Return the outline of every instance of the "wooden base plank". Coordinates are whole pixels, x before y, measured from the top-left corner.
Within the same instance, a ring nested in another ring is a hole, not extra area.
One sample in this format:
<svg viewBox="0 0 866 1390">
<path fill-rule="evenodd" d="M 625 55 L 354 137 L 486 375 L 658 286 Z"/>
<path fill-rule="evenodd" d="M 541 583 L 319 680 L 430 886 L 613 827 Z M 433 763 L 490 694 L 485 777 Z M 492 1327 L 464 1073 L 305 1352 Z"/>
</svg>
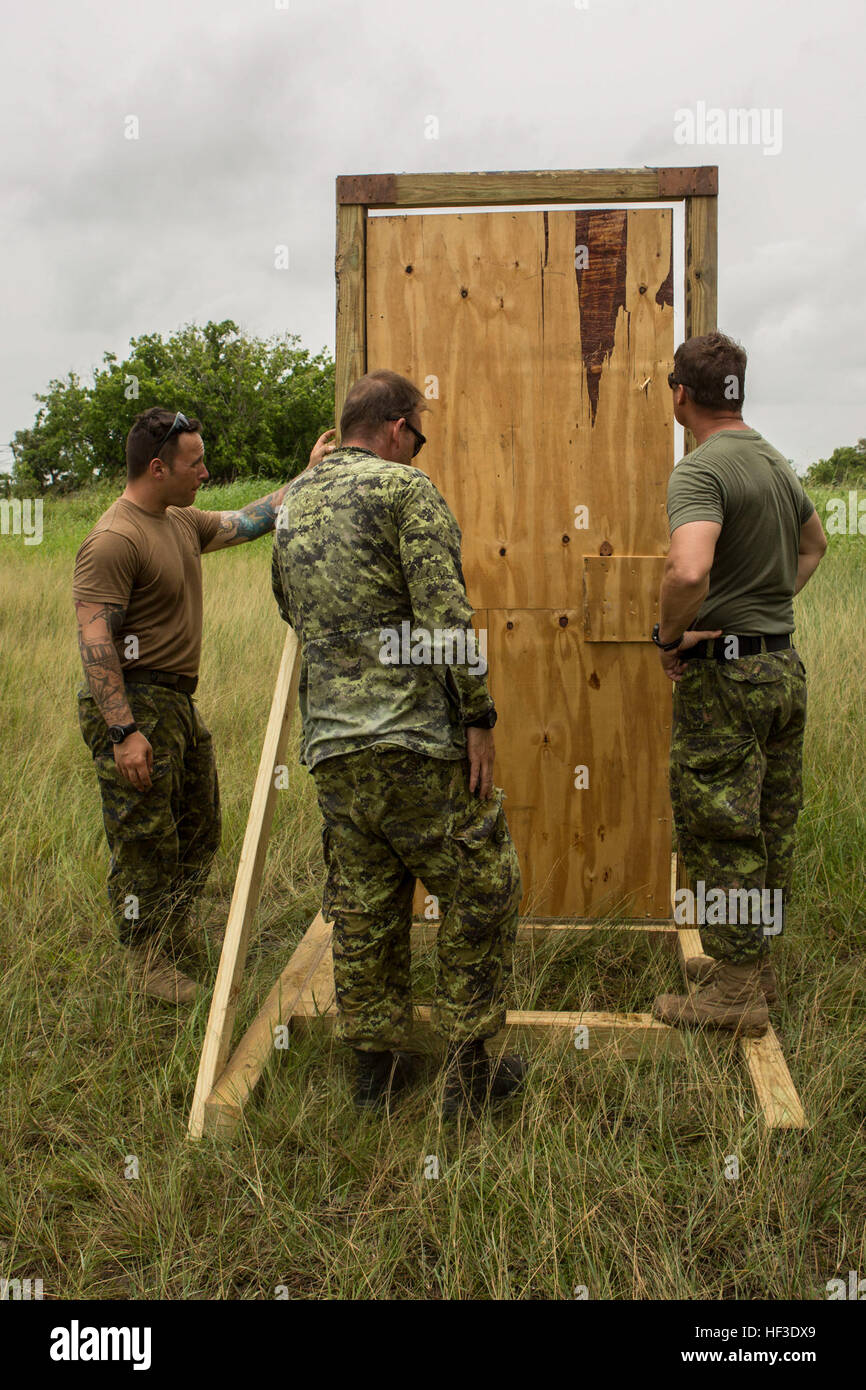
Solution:
<svg viewBox="0 0 866 1390">
<path fill-rule="evenodd" d="M 573 921 L 558 922 L 553 920 L 521 921 L 517 929 L 517 941 L 523 943 L 560 938 L 570 932 L 614 931 L 618 930 L 636 933 L 644 932 L 656 936 L 674 937 L 679 933 L 675 923 L 667 919 L 633 919 L 626 921 L 582 919 Z M 435 942 L 439 923 L 435 921 L 414 922 L 411 927 L 411 944 L 414 949 L 427 949 Z"/>
<path fill-rule="evenodd" d="M 740 1054 L 748 1069 L 754 1090 L 768 1128 L 804 1128 L 807 1124 L 806 1116 L 774 1030 L 771 1025 L 763 1038 L 740 1040 Z"/>
<path fill-rule="evenodd" d="M 488 1050 L 494 1054 L 521 1044 L 526 1051 L 547 1044 L 559 1034 L 564 1049 L 578 1057 L 616 1054 L 628 1058 L 665 1055 L 684 1058 L 686 1049 L 682 1032 L 655 1021 L 649 1014 L 634 1013 L 529 1011 L 508 1010 L 505 1028 L 487 1041 Z M 413 1024 L 407 1044 L 409 1050 L 437 1055 L 443 1051 L 443 1043 L 432 1027 L 430 1006 L 416 1006 L 413 1011 Z M 307 1014 L 295 1013 L 292 1027 L 302 1034 L 320 1026 L 331 1032 L 336 1024 L 336 1008 L 332 1008 L 314 1018 Z M 578 1027 L 586 1027 L 587 1047 L 576 1047 L 573 1042 Z"/>
</svg>

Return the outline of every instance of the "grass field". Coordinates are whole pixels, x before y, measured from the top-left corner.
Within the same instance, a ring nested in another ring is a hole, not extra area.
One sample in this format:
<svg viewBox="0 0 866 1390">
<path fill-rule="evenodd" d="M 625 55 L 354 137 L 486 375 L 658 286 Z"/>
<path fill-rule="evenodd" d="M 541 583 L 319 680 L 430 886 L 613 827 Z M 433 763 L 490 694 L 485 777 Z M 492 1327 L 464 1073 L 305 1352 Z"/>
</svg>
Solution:
<svg viewBox="0 0 866 1390">
<path fill-rule="evenodd" d="M 0 605 L 4 747 L 0 770 L 2 830 L 0 1277 L 42 1278 L 45 1298 L 274 1298 L 279 1287 L 298 1298 L 572 1298 L 578 1285 L 593 1299 L 824 1299 L 826 1281 L 851 1269 L 866 1277 L 866 890 L 866 681 L 866 538 L 838 537 L 797 606 L 798 645 L 810 676 L 806 803 L 800 823 L 795 899 L 785 936 L 773 946 L 783 992 L 773 1020 L 811 1123 L 807 1132 L 765 1132 L 733 1045 L 689 1036 L 687 1062 L 573 1061 L 552 1048 L 534 1055 L 524 1097 L 459 1137 L 440 1128 L 426 1086 L 384 1118 L 355 1117 L 340 1049 L 320 1037 L 293 1043 L 259 1089 L 237 1143 L 184 1140 L 209 998 L 189 1013 L 130 995 L 104 901 L 107 860 L 95 781 L 74 713 L 80 673 L 69 590 L 74 550 L 112 495 L 103 492 L 46 507 L 43 545 L 0 536 Z M 225 920 L 284 633 L 269 588 L 270 540 L 205 558 L 205 630 L 199 707 L 216 737 L 225 831 L 202 914 Z M 240 1017 L 248 1020 L 319 906 L 320 836 L 313 784 L 293 749 L 290 785 L 278 805 Z M 655 993 L 679 985 L 675 961 L 616 931 L 518 961 L 516 1006 L 647 1010 Z M 270 487 L 264 481 L 202 494 L 206 509 L 240 505 Z M 738 1155 L 740 1179 L 725 1179 L 726 1157 Z"/>
</svg>

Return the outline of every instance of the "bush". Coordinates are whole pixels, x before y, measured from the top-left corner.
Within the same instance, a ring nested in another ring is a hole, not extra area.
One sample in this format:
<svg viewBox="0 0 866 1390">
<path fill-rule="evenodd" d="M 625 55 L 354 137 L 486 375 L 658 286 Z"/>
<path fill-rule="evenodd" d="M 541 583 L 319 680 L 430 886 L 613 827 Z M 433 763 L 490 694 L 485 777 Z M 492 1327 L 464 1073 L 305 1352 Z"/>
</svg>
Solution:
<svg viewBox="0 0 866 1390">
<path fill-rule="evenodd" d="M 215 482 L 229 482 L 255 474 L 288 479 L 301 470 L 319 433 L 334 422 L 334 363 L 325 349 L 314 357 L 289 333 L 266 340 L 245 336 L 230 319 L 218 324 L 187 325 L 165 341 L 156 333 L 131 340 L 129 357 L 121 363 L 108 351 L 88 386 L 71 371 L 65 380 L 52 380 L 46 393 L 36 395 L 39 407 L 33 427 L 16 432 L 12 445 L 15 490 L 67 493 L 94 482 L 116 481 L 125 474 L 125 438 L 136 414 L 157 404 L 202 419 L 208 471 Z"/>
</svg>

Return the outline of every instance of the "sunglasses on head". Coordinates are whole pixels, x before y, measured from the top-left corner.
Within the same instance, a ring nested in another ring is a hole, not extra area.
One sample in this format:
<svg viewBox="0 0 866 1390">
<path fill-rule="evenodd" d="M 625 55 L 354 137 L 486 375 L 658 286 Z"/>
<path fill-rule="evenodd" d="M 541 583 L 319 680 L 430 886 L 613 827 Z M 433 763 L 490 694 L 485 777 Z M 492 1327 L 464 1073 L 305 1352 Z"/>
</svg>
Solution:
<svg viewBox="0 0 866 1390">
<path fill-rule="evenodd" d="M 178 412 L 175 417 L 174 422 L 160 443 L 154 455 L 158 455 L 165 444 L 175 433 L 186 432 L 192 429 L 189 421 L 183 413 Z"/>
<path fill-rule="evenodd" d="M 688 389 L 692 389 L 688 382 L 686 383 L 677 378 L 673 371 L 668 374 L 668 384 L 671 389 L 678 385 L 686 386 Z"/>
<path fill-rule="evenodd" d="M 403 420 L 404 424 L 412 433 L 415 437 L 415 445 L 413 451 L 412 458 L 416 457 L 426 442 L 426 437 L 410 424 L 404 415 L 399 417 L 389 417 L 389 419 L 396 420 Z"/>
</svg>

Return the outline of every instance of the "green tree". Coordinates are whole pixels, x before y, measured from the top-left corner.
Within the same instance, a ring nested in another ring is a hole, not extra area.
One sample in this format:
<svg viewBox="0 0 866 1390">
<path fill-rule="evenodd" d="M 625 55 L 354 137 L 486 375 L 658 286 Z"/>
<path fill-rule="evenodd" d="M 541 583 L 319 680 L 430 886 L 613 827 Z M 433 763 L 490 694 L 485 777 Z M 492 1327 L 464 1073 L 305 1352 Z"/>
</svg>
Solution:
<svg viewBox="0 0 866 1390">
<path fill-rule="evenodd" d="M 158 333 L 133 338 L 125 361 L 106 351 L 90 385 L 83 385 L 75 375 L 50 382 L 47 393 L 35 396 L 40 405 L 32 428 L 18 431 L 12 442 L 14 483 L 29 489 L 71 491 L 92 480 L 119 479 L 125 471 L 125 438 L 137 413 L 157 404 L 201 419 L 208 471 L 215 481 L 230 481 L 240 476 L 292 477 L 305 464 L 317 435 L 333 421 L 334 366 L 327 351 L 312 356 L 295 335 L 284 334 L 265 340 L 242 334 L 233 321 L 200 325 L 190 324 L 164 340 Z"/>
<path fill-rule="evenodd" d="M 866 438 L 860 438 L 855 446 L 842 446 L 835 449 L 829 459 L 822 459 L 812 464 L 806 472 L 806 485 L 829 486 L 843 485 L 866 486 Z"/>
</svg>

